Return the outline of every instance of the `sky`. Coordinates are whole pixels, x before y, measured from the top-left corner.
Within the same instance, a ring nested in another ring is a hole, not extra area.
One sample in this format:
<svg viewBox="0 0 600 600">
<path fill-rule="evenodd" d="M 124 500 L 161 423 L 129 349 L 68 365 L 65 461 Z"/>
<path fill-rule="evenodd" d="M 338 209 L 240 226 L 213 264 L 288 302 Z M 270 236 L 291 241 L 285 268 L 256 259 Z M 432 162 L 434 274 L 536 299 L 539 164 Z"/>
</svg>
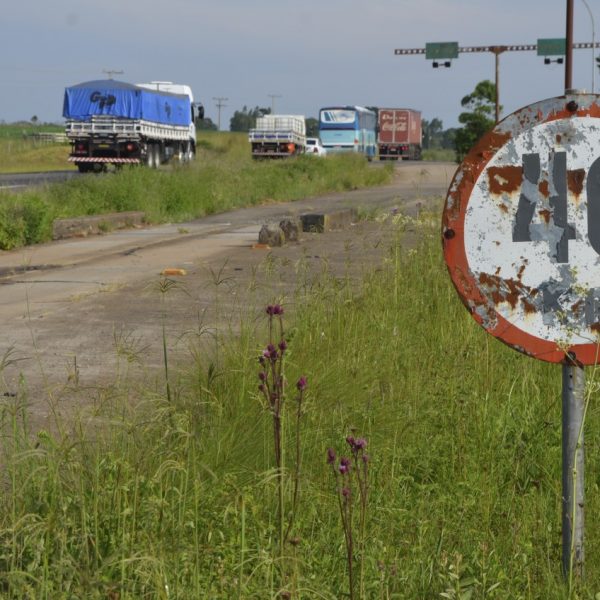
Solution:
<svg viewBox="0 0 600 600">
<path fill-rule="evenodd" d="M 441 118 L 444 128 L 457 127 L 462 98 L 472 91 L 479 81 L 496 78 L 493 53 L 460 54 L 451 67 L 434 69 L 424 55 L 395 56 L 395 48 L 424 48 L 426 43 L 454 41 L 461 46 L 535 44 L 539 38 L 565 38 L 566 0 L 161 0 L 21 0 L 3 3 L 0 25 L 0 121 L 28 120 L 35 115 L 41 121 L 61 123 L 64 87 L 109 76 L 104 71 L 124 71 L 113 78 L 133 83 L 157 80 L 188 84 L 215 124 L 219 118 L 215 98 L 227 98 L 221 111 L 221 129 L 228 129 L 232 113 L 244 106 L 274 107 L 276 113 L 317 117 L 320 107 L 341 104 L 419 109 L 424 119 Z M 533 102 L 564 93 L 564 65 L 544 65 L 543 57 L 531 52 L 504 52 L 500 57 L 499 91 L 504 116 Z M 600 41 L 600 0 L 574 0 L 574 42 Z M 573 88 L 600 91 L 600 76 L 591 49 L 573 50 Z"/>
</svg>

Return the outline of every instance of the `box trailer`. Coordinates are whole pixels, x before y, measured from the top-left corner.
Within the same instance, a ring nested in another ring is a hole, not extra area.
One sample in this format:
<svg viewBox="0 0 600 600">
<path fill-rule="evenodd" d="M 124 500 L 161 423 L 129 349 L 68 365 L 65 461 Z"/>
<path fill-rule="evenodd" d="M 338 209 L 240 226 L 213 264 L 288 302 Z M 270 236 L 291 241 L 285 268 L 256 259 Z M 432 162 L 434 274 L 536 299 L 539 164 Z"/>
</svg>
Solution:
<svg viewBox="0 0 600 600">
<path fill-rule="evenodd" d="M 396 160 L 400 159 L 421 160 L 422 141 L 421 112 L 412 109 L 390 108 L 379 108 L 378 113 L 378 149 L 380 160 Z"/>
</svg>

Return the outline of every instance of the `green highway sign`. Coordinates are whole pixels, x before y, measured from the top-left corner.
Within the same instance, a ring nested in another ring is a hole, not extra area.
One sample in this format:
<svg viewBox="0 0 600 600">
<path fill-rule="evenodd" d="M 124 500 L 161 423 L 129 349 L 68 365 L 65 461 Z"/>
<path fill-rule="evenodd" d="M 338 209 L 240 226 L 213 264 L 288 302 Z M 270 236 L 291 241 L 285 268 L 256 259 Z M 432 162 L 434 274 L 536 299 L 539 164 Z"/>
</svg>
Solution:
<svg viewBox="0 0 600 600">
<path fill-rule="evenodd" d="M 565 38 L 551 38 L 549 39 L 537 39 L 537 56 L 566 56 L 566 42 Z"/>
<path fill-rule="evenodd" d="M 453 59 L 458 58 L 458 42 L 444 42 L 440 43 L 426 43 L 426 59 Z"/>
</svg>

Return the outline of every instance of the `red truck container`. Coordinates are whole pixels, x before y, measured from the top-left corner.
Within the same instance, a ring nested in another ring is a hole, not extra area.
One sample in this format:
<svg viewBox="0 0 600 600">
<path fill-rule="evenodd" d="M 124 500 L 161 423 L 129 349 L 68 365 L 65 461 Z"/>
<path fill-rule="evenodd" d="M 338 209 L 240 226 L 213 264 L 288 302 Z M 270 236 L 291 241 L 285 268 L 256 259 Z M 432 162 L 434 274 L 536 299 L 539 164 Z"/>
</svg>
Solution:
<svg viewBox="0 0 600 600">
<path fill-rule="evenodd" d="M 380 160 L 396 159 L 421 160 L 422 131 L 421 122 L 421 112 L 410 109 L 390 108 L 379 108 L 378 113 L 378 147 Z"/>
</svg>

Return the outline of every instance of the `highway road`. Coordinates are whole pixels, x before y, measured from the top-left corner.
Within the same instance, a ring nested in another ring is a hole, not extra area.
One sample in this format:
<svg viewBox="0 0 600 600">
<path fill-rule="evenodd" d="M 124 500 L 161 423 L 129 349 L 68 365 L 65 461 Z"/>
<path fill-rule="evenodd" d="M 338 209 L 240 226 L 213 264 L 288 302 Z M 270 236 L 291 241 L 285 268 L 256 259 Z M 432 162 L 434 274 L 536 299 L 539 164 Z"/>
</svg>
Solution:
<svg viewBox="0 0 600 600">
<path fill-rule="evenodd" d="M 53 415 L 90 409 L 90 403 L 127 371 L 129 377 L 149 381 L 161 364 L 161 317 L 166 314 L 170 355 L 174 363 L 189 361 L 189 339 L 202 331 L 227 330 L 241 313 L 283 298 L 290 304 L 300 276 L 318 276 L 326 268 L 334 275 L 358 277 L 378 266 L 388 250 L 382 240 L 394 233 L 372 220 L 340 232 L 303 235 L 300 242 L 269 250 L 253 248 L 262 224 L 309 212 L 350 207 L 368 211 L 398 211 L 411 215 L 426 208 L 439 212 L 456 166 L 450 163 L 398 163 L 392 184 L 381 187 L 335 194 L 288 203 L 269 204 L 212 216 L 187 223 L 118 231 L 105 235 L 71 239 L 0 253 L 0 322 L 3 334 L 0 340 L 0 363 L 4 363 L 0 393 L 10 396 L 18 391 L 21 374 L 27 386 L 34 424 L 51 428 Z M 186 275 L 176 278 L 177 287 L 164 296 L 158 290 L 164 268 L 185 269 Z"/>
<path fill-rule="evenodd" d="M 59 183 L 80 175 L 77 171 L 71 170 L 63 171 L 41 172 L 31 173 L 22 173 L 0 174 L 0 190 L 22 190 L 23 188 L 54 183 Z"/>
</svg>

